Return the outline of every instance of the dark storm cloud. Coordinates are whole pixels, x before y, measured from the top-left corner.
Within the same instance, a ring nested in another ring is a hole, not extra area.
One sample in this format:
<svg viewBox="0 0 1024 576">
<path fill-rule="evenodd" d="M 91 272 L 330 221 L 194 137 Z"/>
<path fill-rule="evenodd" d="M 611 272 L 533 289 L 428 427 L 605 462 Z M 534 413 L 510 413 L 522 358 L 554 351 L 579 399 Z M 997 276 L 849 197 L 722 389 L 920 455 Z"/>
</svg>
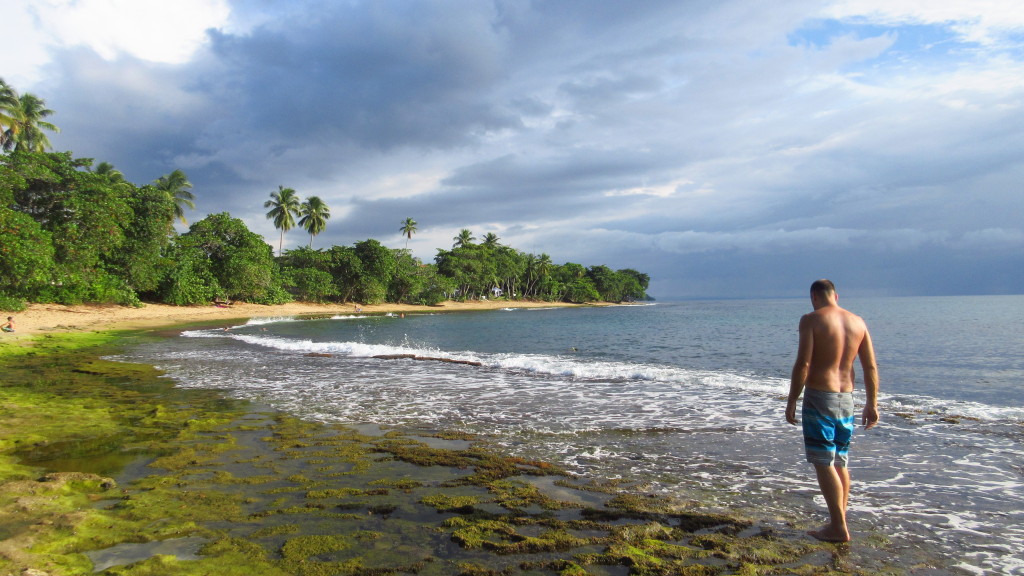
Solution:
<svg viewBox="0 0 1024 576">
<path fill-rule="evenodd" d="M 308 13 L 288 14 L 243 36 L 213 33 L 212 56 L 221 63 L 219 84 L 231 87 L 233 114 L 246 131 L 263 130 L 267 137 L 297 142 L 351 140 L 364 147 L 386 149 L 401 146 L 443 147 L 461 144 L 477 133 L 516 126 L 518 120 L 486 97 L 503 77 L 507 56 L 502 35 L 491 24 L 495 16 L 489 4 L 476 2 L 444 2 L 436 3 L 404 3 L 390 10 L 377 3 L 323 3 L 314 17 Z"/>
<path fill-rule="evenodd" d="M 345 244 L 371 237 L 394 243 L 405 216 L 421 222 L 415 254 L 428 260 L 461 228 L 499 233 L 506 243 L 527 251 L 550 253 L 554 260 L 642 269 L 655 278 L 656 296 L 780 296 L 818 276 L 845 274 L 862 293 L 1020 292 L 1021 227 L 1024 132 L 1024 69 L 1017 51 L 965 41 L 949 23 L 932 23 L 931 34 L 946 45 L 940 52 L 904 33 L 897 19 L 831 21 L 820 1 L 771 4 L 742 0 L 716 3 L 467 0 L 279 3 L 250 0 L 233 3 L 233 26 L 208 31 L 209 43 L 186 64 L 152 64 L 127 54 L 107 60 L 82 47 L 57 50 L 40 87 L 64 132 L 53 139 L 58 148 L 113 163 L 135 182 L 146 183 L 179 167 L 187 172 L 200 199 L 196 218 L 227 210 L 273 242 L 278 234 L 264 216 L 263 202 L 280 184 L 327 200 L 334 215 L 316 245 Z M 285 243 L 305 243 L 301 231 L 293 231 Z"/>
</svg>

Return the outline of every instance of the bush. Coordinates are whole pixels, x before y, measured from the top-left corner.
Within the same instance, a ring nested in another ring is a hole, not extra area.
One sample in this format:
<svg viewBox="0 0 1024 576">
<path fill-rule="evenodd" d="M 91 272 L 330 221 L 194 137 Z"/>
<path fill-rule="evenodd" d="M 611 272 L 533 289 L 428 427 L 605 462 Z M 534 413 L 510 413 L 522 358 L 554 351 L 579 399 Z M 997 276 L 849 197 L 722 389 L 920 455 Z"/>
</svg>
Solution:
<svg viewBox="0 0 1024 576">
<path fill-rule="evenodd" d="M 359 287 L 357 300 L 365 304 L 370 305 L 383 303 L 386 297 L 387 291 L 386 287 L 379 281 L 371 279 L 372 280 L 364 280 Z"/>
<path fill-rule="evenodd" d="M 0 251 L 0 291 L 13 296 L 33 297 L 40 288 L 46 286 L 53 268 L 54 254 L 50 233 L 45 231 L 29 215 L 0 207 L 0 235 L 3 239 Z"/>
<path fill-rule="evenodd" d="M 573 303 L 580 303 L 593 302 L 599 300 L 600 296 L 592 281 L 588 278 L 582 278 L 576 280 L 570 284 L 566 291 L 564 299 L 568 302 Z"/>
<path fill-rule="evenodd" d="M 312 268 L 302 268 L 290 270 L 290 285 L 294 288 L 294 293 L 299 300 L 314 302 L 324 302 L 331 296 L 337 295 L 338 291 L 333 282 L 333 278 L 328 272 Z"/>
<path fill-rule="evenodd" d="M 0 310 L 8 312 L 20 312 L 26 309 L 25 303 L 22 299 L 10 296 L 0 293 Z"/>
<path fill-rule="evenodd" d="M 222 294 L 219 285 L 210 272 L 208 266 L 198 258 L 193 259 L 190 254 L 186 253 L 176 261 L 170 272 L 163 278 L 160 288 L 161 301 L 170 304 L 180 306 L 208 304 Z"/>
<path fill-rule="evenodd" d="M 446 298 L 442 289 L 438 288 L 433 288 L 420 293 L 420 305 L 434 306 L 443 302 Z"/>
</svg>

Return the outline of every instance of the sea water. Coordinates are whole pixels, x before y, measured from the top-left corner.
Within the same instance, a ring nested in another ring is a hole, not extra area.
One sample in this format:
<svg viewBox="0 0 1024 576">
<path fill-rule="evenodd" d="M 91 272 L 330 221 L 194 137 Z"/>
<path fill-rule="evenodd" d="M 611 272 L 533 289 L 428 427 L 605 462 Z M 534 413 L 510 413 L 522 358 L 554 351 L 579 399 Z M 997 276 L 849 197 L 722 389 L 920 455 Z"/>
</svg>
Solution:
<svg viewBox="0 0 1024 576">
<path fill-rule="evenodd" d="M 699 501 L 704 508 L 742 512 L 758 520 L 827 519 L 811 468 L 804 460 L 800 430 L 784 422 L 784 406 L 796 347 L 799 316 L 811 310 L 808 300 L 702 301 L 590 308 L 508 309 L 482 312 L 374 316 L 355 314 L 318 319 L 266 318 L 231 327 L 188 331 L 167 341 L 138 345 L 121 358 L 155 364 L 184 387 L 217 388 L 232 396 L 256 400 L 309 419 L 350 424 L 368 423 L 408 429 L 457 430 L 480 434 L 505 453 L 556 462 L 579 475 L 600 480 L 618 479 L 644 490 Z M 1024 296 L 844 299 L 841 304 L 864 317 L 872 333 L 882 380 L 880 399 L 881 423 L 870 431 L 858 426 L 851 452 L 852 490 L 849 515 L 854 536 L 885 535 L 891 553 L 957 573 L 1024 574 Z M 374 358 L 401 354 L 466 362 Z M 858 377 L 857 404 L 863 403 L 863 386 Z"/>
</svg>

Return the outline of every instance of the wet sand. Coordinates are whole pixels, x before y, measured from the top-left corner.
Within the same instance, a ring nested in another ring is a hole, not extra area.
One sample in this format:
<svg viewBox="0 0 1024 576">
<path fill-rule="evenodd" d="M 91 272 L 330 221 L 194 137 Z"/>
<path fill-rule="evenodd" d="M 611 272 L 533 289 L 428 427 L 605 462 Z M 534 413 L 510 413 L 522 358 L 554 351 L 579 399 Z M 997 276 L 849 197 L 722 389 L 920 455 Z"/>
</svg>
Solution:
<svg viewBox="0 0 1024 576">
<path fill-rule="evenodd" d="M 485 310 L 506 308 L 545 307 L 559 306 L 564 307 L 580 306 L 572 304 L 528 301 L 479 300 L 464 302 L 448 301 L 436 306 L 427 306 L 396 304 L 364 305 L 358 304 L 317 304 L 296 302 L 278 305 L 263 305 L 244 303 L 235 303 L 228 306 L 174 306 L 162 304 L 146 304 L 141 307 L 43 304 L 32 304 L 23 312 L 4 312 L 2 317 L 13 316 L 16 328 L 16 333 L 0 335 L 4 338 L 21 335 L 34 335 L 50 332 L 68 332 L 113 329 L 141 329 L 195 322 L 247 318 L 326 314 L 381 313 L 402 313 Z"/>
</svg>

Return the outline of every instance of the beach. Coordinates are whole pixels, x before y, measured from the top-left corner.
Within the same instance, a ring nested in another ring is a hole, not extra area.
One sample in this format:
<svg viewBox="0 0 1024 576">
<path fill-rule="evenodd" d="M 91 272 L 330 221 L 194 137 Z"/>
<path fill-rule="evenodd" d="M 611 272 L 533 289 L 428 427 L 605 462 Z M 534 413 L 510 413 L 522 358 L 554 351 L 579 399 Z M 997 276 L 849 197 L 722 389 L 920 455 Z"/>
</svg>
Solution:
<svg viewBox="0 0 1024 576">
<path fill-rule="evenodd" d="M 1002 438 L 1019 439 L 1019 415 L 1011 394 L 1018 368 L 1011 361 L 976 385 L 980 357 L 970 356 L 938 366 L 916 362 L 920 348 L 943 350 L 939 326 L 924 341 L 899 338 L 905 325 L 922 326 L 936 308 L 982 323 L 1002 342 L 1014 328 L 993 312 L 1021 304 L 1011 298 L 854 301 L 872 321 L 892 386 L 883 397 L 884 427 L 858 435 L 852 545 L 821 544 L 804 533 L 818 524 L 822 510 L 792 429 L 780 423 L 783 375 L 792 353 L 793 321 L 807 306 L 803 301 L 662 303 L 655 305 L 570 307 L 503 301 L 425 307 L 273 306 L 108 308 L 41 306 L 14 315 L 20 332 L 0 335 L 0 559 L 0 575 L 34 567 L 50 575 L 81 574 L 108 564 L 107 574 L 223 573 L 225 564 L 245 565 L 249 574 L 592 574 L 781 572 L 875 574 L 907 563 L 910 574 L 1018 573 L 1019 512 L 1004 505 L 1017 500 L 1020 484 Z M 962 381 L 957 398 L 932 384 L 937 371 Z M 997 389 L 1001 404 L 978 404 Z M 962 530 L 964 517 L 985 530 Z"/>
<path fill-rule="evenodd" d="M 372 424 L 338 425 L 293 416 L 263 403 L 226 398 L 222 391 L 186 389 L 145 363 L 119 361 L 108 356 L 133 341 L 165 342 L 153 329 L 166 326 L 239 326 L 238 319 L 265 319 L 273 325 L 294 316 L 356 317 L 397 323 L 399 314 L 428 319 L 438 311 L 552 308 L 548 303 L 480 302 L 432 307 L 367 305 L 358 316 L 354 307 L 301 305 L 180 308 L 152 305 L 140 308 L 35 306 L 15 315 L 19 332 L 0 339 L 0 368 L 6 376 L 0 389 L 0 573 L 58 576 L 94 573 L 113 575 L 172 574 L 319 575 L 402 574 L 437 575 L 558 574 L 695 573 L 732 573 L 770 564 L 803 566 L 805 570 L 845 568 L 849 561 L 785 523 L 706 511 L 700 503 L 643 493 L 641 486 L 627 487 L 577 476 L 546 460 L 504 454 L 479 435 L 432 429 L 409 430 Z M 884 557 L 873 557 L 872 568 L 886 565 Z"/>
<path fill-rule="evenodd" d="M 485 438 L 442 430 L 401 430 L 373 425 L 335 425 L 298 418 L 259 403 L 226 399 L 218 390 L 183 389 L 151 366 L 109 359 L 126 341 L 162 339 L 149 329 L 265 318 L 272 322 L 297 316 L 353 316 L 354 306 L 294 304 L 274 306 L 186 307 L 151 305 L 139 307 L 36 305 L 16 315 L 17 332 L 0 339 L 0 450 L 0 573 L 56 576 L 88 574 L 369 575 L 625 574 L 630 566 L 689 574 L 731 573 L 767 563 L 819 568 L 842 566 L 824 546 L 779 523 L 766 524 L 700 509 L 693 504 L 578 479 L 548 461 L 510 456 L 489 448 Z M 451 312 L 551 307 L 551 303 L 501 302 L 447 303 L 443 306 L 363 306 L 360 315 Z"/>
<path fill-rule="evenodd" d="M 51 332 L 69 332 L 114 329 L 143 329 L 184 323 L 269 317 L 353 313 L 357 311 L 368 314 L 487 310 L 508 307 L 524 308 L 528 307 L 579 306 L 574 304 L 529 301 L 478 300 L 464 302 L 448 301 L 436 306 L 426 306 L 388 303 L 375 305 L 349 304 L 319 304 L 298 302 L 276 305 L 264 305 L 245 303 L 233 303 L 229 305 L 191 306 L 173 306 L 164 304 L 148 303 L 139 307 L 84 305 L 68 306 L 57 304 L 31 304 L 22 312 L 6 312 L 4 316 L 13 316 L 17 330 L 14 334 L 3 334 L 2 336 L 32 335 Z"/>
</svg>

